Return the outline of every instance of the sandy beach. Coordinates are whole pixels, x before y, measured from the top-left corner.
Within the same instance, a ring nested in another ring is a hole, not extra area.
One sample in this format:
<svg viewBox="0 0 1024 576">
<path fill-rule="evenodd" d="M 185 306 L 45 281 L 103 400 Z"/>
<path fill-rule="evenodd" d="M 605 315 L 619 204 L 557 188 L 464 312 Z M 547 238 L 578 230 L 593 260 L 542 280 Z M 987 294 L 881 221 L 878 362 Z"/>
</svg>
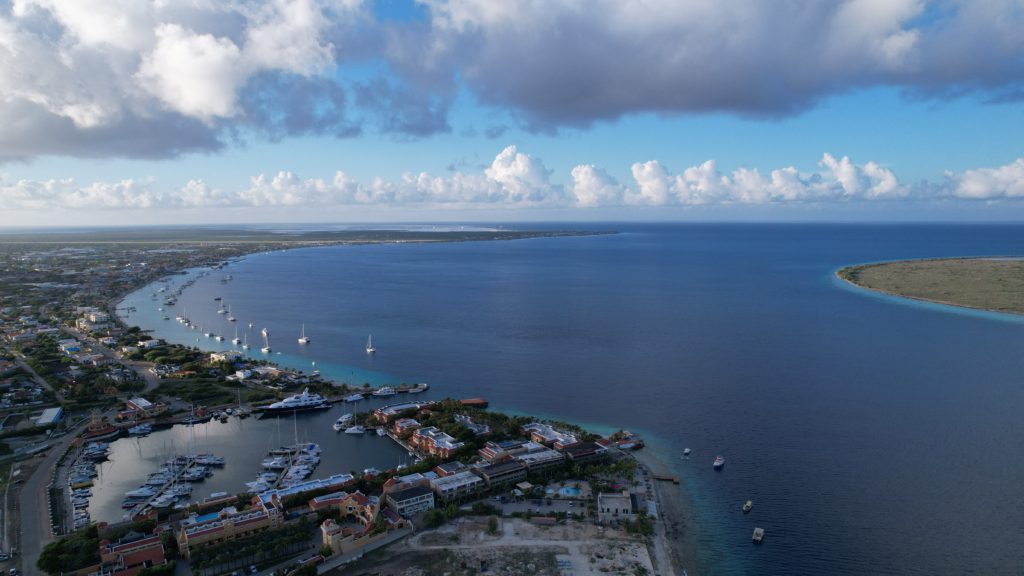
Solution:
<svg viewBox="0 0 1024 576">
<path fill-rule="evenodd" d="M 679 576 L 696 574 L 696 550 L 695 523 L 691 509 L 681 486 L 671 482 L 661 481 L 653 482 L 658 507 L 659 521 L 654 540 L 659 540 L 668 550 L 675 574 Z M 652 448 L 648 447 L 633 454 L 640 464 L 646 467 L 652 475 L 677 475 Z M 660 545 L 655 541 L 655 547 Z"/>
</svg>

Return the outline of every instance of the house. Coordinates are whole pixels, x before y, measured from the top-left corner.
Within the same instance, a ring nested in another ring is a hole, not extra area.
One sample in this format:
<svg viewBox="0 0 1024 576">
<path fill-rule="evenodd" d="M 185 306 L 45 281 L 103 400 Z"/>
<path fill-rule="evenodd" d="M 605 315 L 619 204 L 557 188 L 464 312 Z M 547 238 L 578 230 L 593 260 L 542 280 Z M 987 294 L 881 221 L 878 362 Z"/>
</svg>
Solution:
<svg viewBox="0 0 1024 576">
<path fill-rule="evenodd" d="M 609 523 L 620 522 L 626 520 L 635 520 L 638 507 L 636 497 L 627 490 L 621 492 L 611 493 L 599 493 L 597 500 L 598 521 L 601 523 Z"/>
<path fill-rule="evenodd" d="M 430 488 L 420 485 L 410 487 L 398 490 L 394 490 L 386 493 L 386 500 L 389 506 L 397 512 L 400 516 L 407 518 L 411 517 L 421 512 L 434 508 L 434 494 Z"/>
<path fill-rule="evenodd" d="M 527 469 L 523 463 L 513 460 L 508 460 L 479 467 L 473 469 L 473 472 L 482 478 L 491 489 L 512 485 L 525 480 L 527 476 Z"/>
<path fill-rule="evenodd" d="M 437 500 L 445 502 L 462 500 L 474 497 L 487 489 L 487 485 L 483 478 L 467 469 L 450 475 L 440 476 L 429 481 L 429 485 Z"/>
<path fill-rule="evenodd" d="M 233 350 L 228 351 L 210 353 L 210 362 L 233 362 L 242 357 L 241 352 Z"/>
<path fill-rule="evenodd" d="M 115 543 L 105 540 L 100 542 L 99 550 L 101 562 L 99 573 L 105 576 L 133 576 L 143 569 L 166 564 L 165 551 L 160 534 L 144 535 L 136 532 L 130 531 Z"/>
<path fill-rule="evenodd" d="M 158 347 L 162 345 L 162 341 L 160 340 L 151 339 L 151 340 L 138 341 L 137 346 L 140 349 L 150 349 Z"/>
</svg>

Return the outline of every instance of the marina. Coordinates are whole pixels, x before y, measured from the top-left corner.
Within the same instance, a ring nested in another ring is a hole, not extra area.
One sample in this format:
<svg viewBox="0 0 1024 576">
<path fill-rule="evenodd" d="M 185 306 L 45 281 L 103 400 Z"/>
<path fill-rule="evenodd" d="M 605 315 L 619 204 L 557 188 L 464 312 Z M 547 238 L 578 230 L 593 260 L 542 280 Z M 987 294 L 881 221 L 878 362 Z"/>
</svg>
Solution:
<svg viewBox="0 0 1024 576">
<path fill-rule="evenodd" d="M 280 450 L 294 445 L 295 436 L 320 447 L 319 462 L 305 481 L 366 468 L 391 469 L 409 460 L 408 453 L 389 438 L 374 436 L 344 436 L 333 431 L 331 426 L 341 413 L 339 409 L 300 412 L 291 418 L 239 418 L 237 411 L 225 422 L 212 418 L 204 422 L 158 429 L 143 437 L 123 437 L 109 442 L 108 447 L 94 449 L 95 465 L 82 468 L 76 479 L 83 483 L 77 487 L 90 490 L 92 494 L 79 496 L 89 503 L 83 507 L 93 521 L 119 522 L 127 511 L 121 507 L 127 492 L 139 489 L 153 473 L 166 465 L 168 452 L 188 453 L 194 439 L 199 465 L 204 455 L 222 455 L 223 466 L 206 463 L 215 473 L 195 482 L 178 482 L 191 485 L 192 490 L 186 501 L 197 502 L 248 491 L 246 484 L 264 473 L 263 463 L 267 458 L 285 456 L 283 472 L 288 468 L 287 455 Z M 279 478 L 281 487 L 285 485 L 284 474 L 277 474 L 276 478 L 264 477 L 271 488 Z"/>
</svg>

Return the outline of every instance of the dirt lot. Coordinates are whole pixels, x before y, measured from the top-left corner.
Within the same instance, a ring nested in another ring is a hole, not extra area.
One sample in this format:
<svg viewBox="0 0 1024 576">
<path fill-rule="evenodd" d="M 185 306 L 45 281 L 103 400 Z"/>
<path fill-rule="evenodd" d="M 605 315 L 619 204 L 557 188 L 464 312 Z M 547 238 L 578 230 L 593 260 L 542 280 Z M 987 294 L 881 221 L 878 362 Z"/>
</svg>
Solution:
<svg viewBox="0 0 1024 576">
<path fill-rule="evenodd" d="M 463 518 L 433 531 L 423 532 L 383 550 L 371 554 L 359 562 L 337 572 L 337 574 L 367 576 L 460 576 L 484 573 L 514 575 L 547 576 L 569 576 L 654 574 L 646 544 L 624 533 L 581 523 L 551 526 L 538 526 L 519 519 L 501 520 L 497 534 L 488 534 L 486 519 Z"/>
</svg>

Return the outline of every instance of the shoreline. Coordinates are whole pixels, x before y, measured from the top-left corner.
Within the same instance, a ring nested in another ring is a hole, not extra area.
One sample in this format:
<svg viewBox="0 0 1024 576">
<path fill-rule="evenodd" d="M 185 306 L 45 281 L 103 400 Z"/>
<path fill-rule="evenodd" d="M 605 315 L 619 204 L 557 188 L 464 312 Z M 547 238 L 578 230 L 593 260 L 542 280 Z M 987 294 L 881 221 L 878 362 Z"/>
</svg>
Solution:
<svg viewBox="0 0 1024 576">
<path fill-rule="evenodd" d="M 976 306 L 937 299 L 898 293 L 890 290 L 870 286 L 856 282 L 844 273 L 849 271 L 891 264 L 926 262 L 950 262 L 976 260 L 990 260 L 1016 258 L 1007 256 L 967 256 L 965 257 L 937 258 L 907 259 L 850 265 L 835 270 L 833 274 L 835 278 L 856 289 L 895 298 L 953 308 L 957 311 L 968 311 L 981 312 L 1003 316 L 1005 320 L 1024 320 L 1024 311 L 1021 312 Z"/>
<path fill-rule="evenodd" d="M 684 494 L 682 484 L 677 485 L 671 482 L 659 481 L 651 479 L 658 510 L 658 519 L 656 533 L 652 540 L 661 540 L 667 550 L 672 571 L 678 576 L 697 572 L 696 540 L 693 536 L 696 530 L 692 509 Z M 649 445 L 632 453 L 633 457 L 653 475 L 676 475 L 673 469 L 662 459 L 661 455 L 655 454 Z M 658 542 L 652 541 L 656 549 Z"/>
<path fill-rule="evenodd" d="M 655 535 L 651 537 L 652 557 L 660 544 L 667 553 L 670 567 L 660 569 L 663 576 L 670 574 L 677 576 L 696 572 L 696 543 L 693 511 L 685 496 L 683 486 L 651 479 L 659 516 Z M 627 453 L 654 475 L 675 475 L 675 471 L 667 464 L 668 453 L 663 454 L 657 453 L 650 442 L 643 449 Z M 216 270 L 211 264 L 180 269 L 127 292 L 112 301 L 117 318 L 123 325 L 130 325 L 119 313 L 120 304 L 132 294 L 146 289 L 178 275 L 187 270 L 204 271 Z M 501 413 L 525 415 L 543 419 L 555 419 L 582 426 L 612 430 L 618 428 L 613 425 L 591 422 L 581 424 L 572 419 L 552 414 L 539 415 L 510 408 L 506 410 L 498 409 Z M 312 246 L 291 246 L 266 250 L 256 251 L 234 257 L 228 260 L 230 264 L 255 255 L 289 251 Z M 302 372 L 306 369 L 281 364 L 269 357 L 267 363 Z M 330 246 L 363 244 L 347 242 L 332 244 Z M 150 333 L 159 339 L 159 326 Z M 327 382 L 346 384 L 327 376 Z M 207 347 L 197 346 L 199 350 L 210 351 Z"/>
</svg>

